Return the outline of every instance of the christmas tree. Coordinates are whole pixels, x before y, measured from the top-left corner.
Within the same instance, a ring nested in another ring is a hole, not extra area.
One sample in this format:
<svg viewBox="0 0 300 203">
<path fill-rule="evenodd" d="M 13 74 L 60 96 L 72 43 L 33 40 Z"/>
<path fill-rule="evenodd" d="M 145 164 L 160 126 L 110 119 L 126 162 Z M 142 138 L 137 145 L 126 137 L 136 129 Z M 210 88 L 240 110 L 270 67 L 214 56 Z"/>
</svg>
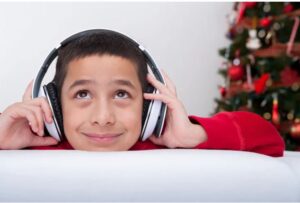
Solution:
<svg viewBox="0 0 300 203">
<path fill-rule="evenodd" d="M 222 111 L 250 111 L 258 114 L 273 124 L 278 130 L 285 141 L 287 150 L 300 150 L 300 140 L 300 31 L 299 27 L 300 3 L 294 2 L 240 2 L 234 4 L 233 11 L 228 15 L 229 29 L 226 35 L 230 42 L 229 46 L 220 50 L 219 53 L 225 59 L 219 72 L 224 78 L 224 83 L 220 87 L 220 98 L 215 99 L 217 106 L 214 113 Z"/>
</svg>

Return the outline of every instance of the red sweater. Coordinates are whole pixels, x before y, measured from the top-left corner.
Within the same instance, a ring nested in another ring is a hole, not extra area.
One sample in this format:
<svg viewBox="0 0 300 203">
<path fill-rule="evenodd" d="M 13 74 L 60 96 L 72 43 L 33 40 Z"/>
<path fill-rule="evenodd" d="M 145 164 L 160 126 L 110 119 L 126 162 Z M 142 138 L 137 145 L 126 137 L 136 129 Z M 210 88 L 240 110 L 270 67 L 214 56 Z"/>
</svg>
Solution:
<svg viewBox="0 0 300 203">
<path fill-rule="evenodd" d="M 207 141 L 195 147 L 197 149 L 208 149 L 237 150 L 255 152 L 276 157 L 283 156 L 285 146 L 282 138 L 273 125 L 266 121 L 256 114 L 247 112 L 223 112 L 215 115 L 215 116 L 208 118 L 203 118 L 195 116 L 191 116 L 189 117 L 192 122 L 200 124 L 205 130 L 208 137 Z M 165 147 L 154 145 L 149 139 L 144 142 L 139 141 L 129 150 L 138 150 L 161 149 Z M 33 147 L 30 149 L 73 149 L 71 145 L 66 141 L 55 146 L 39 147 Z"/>
</svg>

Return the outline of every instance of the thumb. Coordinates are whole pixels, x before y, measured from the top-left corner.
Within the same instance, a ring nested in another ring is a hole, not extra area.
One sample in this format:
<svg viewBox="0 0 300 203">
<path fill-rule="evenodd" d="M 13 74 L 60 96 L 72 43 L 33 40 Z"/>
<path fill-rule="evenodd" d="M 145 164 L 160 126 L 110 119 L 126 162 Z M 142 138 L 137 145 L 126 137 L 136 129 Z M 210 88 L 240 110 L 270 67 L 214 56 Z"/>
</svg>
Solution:
<svg viewBox="0 0 300 203">
<path fill-rule="evenodd" d="M 58 142 L 55 138 L 51 137 L 44 137 L 36 136 L 33 140 L 31 144 L 31 146 L 45 146 L 54 145 L 58 144 Z"/>
<path fill-rule="evenodd" d="M 157 137 L 154 136 L 156 135 L 153 135 L 149 137 L 150 141 L 157 145 L 165 146 L 164 139 L 163 141 L 162 137 L 157 138 Z"/>
<path fill-rule="evenodd" d="M 33 81 L 32 79 L 26 88 L 25 93 L 23 95 L 22 99 L 23 101 L 27 101 L 32 99 L 32 91 Z"/>
</svg>

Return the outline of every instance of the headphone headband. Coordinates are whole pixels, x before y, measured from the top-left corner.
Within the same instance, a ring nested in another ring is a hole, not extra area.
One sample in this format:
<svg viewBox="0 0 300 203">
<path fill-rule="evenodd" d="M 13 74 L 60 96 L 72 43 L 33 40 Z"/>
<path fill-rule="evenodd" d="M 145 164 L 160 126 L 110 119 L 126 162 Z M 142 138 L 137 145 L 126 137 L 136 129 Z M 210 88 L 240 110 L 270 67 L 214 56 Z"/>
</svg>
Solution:
<svg viewBox="0 0 300 203">
<path fill-rule="evenodd" d="M 131 42 L 137 46 L 139 50 L 141 50 L 146 59 L 146 63 L 150 66 L 151 70 L 157 79 L 164 84 L 165 84 L 164 80 L 157 67 L 154 61 L 150 55 L 143 46 L 139 45 L 137 42 L 123 34 L 115 31 L 103 29 L 91 29 L 93 30 L 88 30 L 77 33 L 72 35 L 66 39 L 62 41 L 58 47 L 53 49 L 46 58 L 42 66 L 39 71 L 35 81 L 32 94 L 34 98 L 38 97 L 39 89 L 41 85 L 43 79 L 49 67 L 53 61 L 58 55 L 58 51 L 70 43 L 82 37 L 89 35 L 105 33 L 109 33 L 116 34 L 122 37 Z"/>
</svg>

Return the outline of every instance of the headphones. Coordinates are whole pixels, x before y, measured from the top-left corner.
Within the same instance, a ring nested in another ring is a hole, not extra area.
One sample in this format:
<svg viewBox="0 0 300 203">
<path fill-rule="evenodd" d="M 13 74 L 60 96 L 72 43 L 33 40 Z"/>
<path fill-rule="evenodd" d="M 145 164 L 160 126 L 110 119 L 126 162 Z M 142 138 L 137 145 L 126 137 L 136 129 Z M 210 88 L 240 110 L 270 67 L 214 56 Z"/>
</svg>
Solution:
<svg viewBox="0 0 300 203">
<path fill-rule="evenodd" d="M 49 67 L 54 60 L 58 55 L 59 50 L 64 47 L 68 44 L 73 42 L 85 36 L 97 34 L 103 34 L 107 35 L 108 34 L 117 35 L 127 40 L 139 49 L 143 54 L 145 58 L 146 63 L 150 69 L 156 79 L 165 85 L 165 82 L 163 76 L 151 57 L 147 51 L 140 45 L 136 42 L 130 38 L 120 33 L 114 31 L 102 29 L 94 29 L 92 30 L 87 30 L 73 35 L 62 41 L 58 47 L 53 49 L 48 55 L 34 80 L 32 94 L 32 98 L 45 97 L 47 100 L 51 109 L 53 117 L 53 121 L 51 124 L 44 122 L 46 129 L 50 135 L 56 139 L 56 140 L 61 141 L 64 139 L 63 120 L 63 116 L 58 93 L 57 88 L 54 82 L 51 82 L 43 86 L 42 83 L 43 79 Z M 160 101 L 156 100 L 144 100 L 143 104 L 142 123 L 142 129 L 140 137 L 140 140 L 144 141 L 153 134 L 157 137 L 160 137 L 163 129 L 167 109 L 167 105 Z M 158 90 L 153 87 L 152 85 L 148 84 L 146 88 L 146 93 L 151 93 L 158 94 Z"/>
</svg>

